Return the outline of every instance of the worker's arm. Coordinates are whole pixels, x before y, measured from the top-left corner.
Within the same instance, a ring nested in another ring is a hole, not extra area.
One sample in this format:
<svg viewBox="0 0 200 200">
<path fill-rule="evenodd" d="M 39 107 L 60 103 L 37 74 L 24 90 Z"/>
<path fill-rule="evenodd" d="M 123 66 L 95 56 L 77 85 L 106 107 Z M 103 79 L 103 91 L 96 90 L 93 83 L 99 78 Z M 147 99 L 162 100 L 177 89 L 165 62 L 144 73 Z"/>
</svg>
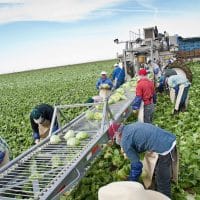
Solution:
<svg viewBox="0 0 200 200">
<path fill-rule="evenodd" d="M 101 82 L 100 78 L 96 83 L 96 87 L 99 91 L 100 88 L 99 87 L 101 83 Z"/>
<path fill-rule="evenodd" d="M 5 151 L 0 151 L 0 165 L 3 161 L 5 156 Z"/>
<path fill-rule="evenodd" d="M 130 146 L 125 144 L 124 146 L 123 144 L 123 149 L 126 155 L 129 159 L 131 162 L 131 168 L 129 178 L 130 181 L 138 181 L 139 178 L 142 172 L 143 164 L 140 162 L 138 153 L 135 150 L 135 149 Z"/>
<path fill-rule="evenodd" d="M 115 68 L 112 74 L 112 80 L 115 80 L 116 76 L 116 70 Z"/>
<path fill-rule="evenodd" d="M 155 92 L 153 95 L 153 103 L 156 104 L 157 102 L 157 94 Z"/>
<path fill-rule="evenodd" d="M 33 138 L 36 143 L 40 138 L 38 126 L 38 124 L 36 124 L 31 116 L 30 115 L 30 120 L 33 133 Z"/>
<path fill-rule="evenodd" d="M 140 108 L 140 107 L 142 100 L 142 89 L 139 84 L 138 86 L 137 84 L 136 91 L 136 95 L 133 101 L 132 105 L 132 109 L 135 110 L 139 110 Z"/>
<path fill-rule="evenodd" d="M 2 139 L 0 135 L 0 165 L 2 163 L 6 155 L 7 150 L 9 153 L 9 148 L 7 143 L 6 142 L 3 138 Z"/>
<path fill-rule="evenodd" d="M 152 84 L 153 88 L 153 98 L 152 96 L 153 100 L 153 103 L 156 104 L 157 102 L 157 95 L 155 89 L 154 84 Z"/>
<path fill-rule="evenodd" d="M 107 83 L 110 87 L 111 90 L 113 86 L 113 85 L 112 81 L 109 79 L 108 78 Z"/>
</svg>

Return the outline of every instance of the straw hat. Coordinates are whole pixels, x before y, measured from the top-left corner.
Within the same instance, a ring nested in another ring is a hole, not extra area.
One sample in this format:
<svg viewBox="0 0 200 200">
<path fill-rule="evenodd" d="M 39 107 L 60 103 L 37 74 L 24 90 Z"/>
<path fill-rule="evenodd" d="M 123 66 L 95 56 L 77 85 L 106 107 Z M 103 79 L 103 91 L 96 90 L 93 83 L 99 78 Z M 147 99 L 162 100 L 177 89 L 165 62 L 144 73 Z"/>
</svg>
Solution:
<svg viewBox="0 0 200 200">
<path fill-rule="evenodd" d="M 98 200 L 170 200 L 168 197 L 158 192 L 150 190 L 145 190 L 142 184 L 138 183 L 139 182 L 127 181 L 122 181 L 118 182 L 114 182 L 100 188 L 98 192 Z"/>
</svg>

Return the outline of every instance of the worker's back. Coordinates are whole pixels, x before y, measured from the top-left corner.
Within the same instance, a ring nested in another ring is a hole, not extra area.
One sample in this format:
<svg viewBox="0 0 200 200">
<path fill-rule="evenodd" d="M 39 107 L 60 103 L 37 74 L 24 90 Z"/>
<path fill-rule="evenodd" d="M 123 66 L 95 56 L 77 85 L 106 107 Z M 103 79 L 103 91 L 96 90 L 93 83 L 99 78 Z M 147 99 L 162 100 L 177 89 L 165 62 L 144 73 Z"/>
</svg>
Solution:
<svg viewBox="0 0 200 200">
<path fill-rule="evenodd" d="M 153 101 L 153 95 L 155 91 L 154 88 L 154 84 L 150 79 L 146 78 L 143 78 L 139 80 L 137 86 L 136 92 L 136 96 L 141 96 L 143 101 L 144 101 L 144 105 L 148 105 L 152 103 Z"/>
</svg>

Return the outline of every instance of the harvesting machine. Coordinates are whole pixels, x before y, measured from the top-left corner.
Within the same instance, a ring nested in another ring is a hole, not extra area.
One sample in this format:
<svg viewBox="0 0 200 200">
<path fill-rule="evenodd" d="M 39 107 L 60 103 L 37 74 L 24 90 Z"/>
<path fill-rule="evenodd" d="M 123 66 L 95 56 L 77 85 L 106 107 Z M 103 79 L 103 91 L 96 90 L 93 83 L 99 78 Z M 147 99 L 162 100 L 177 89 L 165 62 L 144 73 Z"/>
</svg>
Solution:
<svg viewBox="0 0 200 200">
<path fill-rule="evenodd" d="M 125 43 L 125 47 L 123 50 L 122 54 L 118 54 L 117 57 L 120 63 L 122 63 L 125 69 L 126 80 L 129 80 L 137 74 L 139 68 L 150 60 L 158 62 L 162 70 L 166 67 L 173 68 L 177 71 L 178 74 L 182 74 L 186 76 L 192 82 L 192 74 L 190 69 L 185 65 L 183 60 L 179 57 L 178 45 L 175 41 L 173 36 L 169 36 L 169 43 L 167 43 L 165 39 L 164 34 L 158 32 L 156 27 L 143 28 L 143 37 L 140 32 L 136 33 L 130 30 L 130 39 L 126 41 L 119 41 L 119 39 L 115 39 L 114 42 L 117 44 Z M 170 60 L 176 60 L 171 64 L 167 63 Z"/>
</svg>

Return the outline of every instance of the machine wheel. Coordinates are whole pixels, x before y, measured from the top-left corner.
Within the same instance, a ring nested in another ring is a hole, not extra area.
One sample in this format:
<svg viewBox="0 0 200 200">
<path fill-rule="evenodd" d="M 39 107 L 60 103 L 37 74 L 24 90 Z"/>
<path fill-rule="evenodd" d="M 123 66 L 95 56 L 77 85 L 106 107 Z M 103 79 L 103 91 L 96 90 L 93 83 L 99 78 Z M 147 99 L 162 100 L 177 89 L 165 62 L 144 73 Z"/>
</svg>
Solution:
<svg viewBox="0 0 200 200">
<path fill-rule="evenodd" d="M 183 62 L 176 61 L 173 63 L 168 65 L 169 68 L 173 68 L 177 73 L 178 74 L 182 74 L 186 76 L 188 80 L 192 83 L 192 73 L 189 67 L 184 64 Z"/>
</svg>

